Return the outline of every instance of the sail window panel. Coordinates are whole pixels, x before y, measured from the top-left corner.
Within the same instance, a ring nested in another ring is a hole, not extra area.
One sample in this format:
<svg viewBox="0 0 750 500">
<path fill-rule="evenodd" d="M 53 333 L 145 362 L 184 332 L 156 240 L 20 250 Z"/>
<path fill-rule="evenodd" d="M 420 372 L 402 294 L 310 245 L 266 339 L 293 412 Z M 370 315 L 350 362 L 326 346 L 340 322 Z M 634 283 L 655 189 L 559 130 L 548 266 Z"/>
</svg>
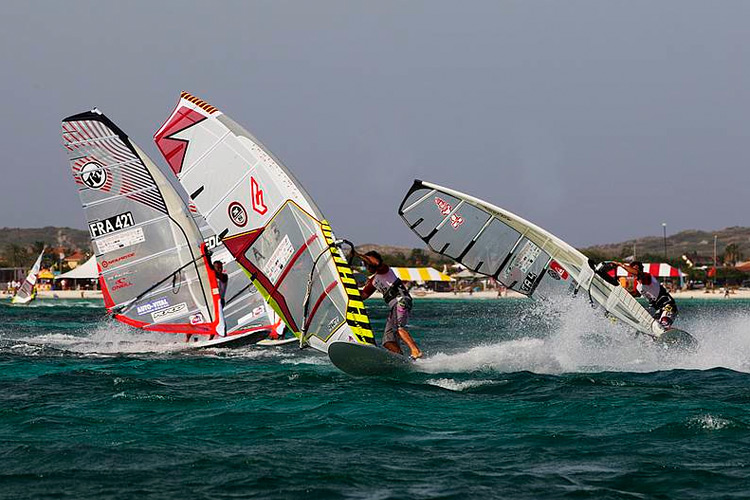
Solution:
<svg viewBox="0 0 750 500">
<path fill-rule="evenodd" d="M 466 267 L 474 271 L 488 275 L 494 275 L 506 258 L 520 237 L 520 233 L 498 220 L 493 218 L 489 225 L 485 228 L 475 242 L 463 257 L 461 261 Z"/>
<path fill-rule="evenodd" d="M 522 238 L 518 245 L 516 246 L 512 256 L 506 265 L 501 271 L 498 277 L 500 281 L 510 288 L 514 290 L 527 295 L 532 292 L 535 285 L 550 259 L 550 256 L 534 243 L 526 238 Z"/>
<path fill-rule="evenodd" d="M 569 297 L 575 288 L 576 284 L 572 277 L 567 273 L 560 274 L 547 266 L 544 270 L 544 275 L 533 294 L 534 299 L 553 299 L 559 297 Z"/>
<path fill-rule="evenodd" d="M 456 258 L 461 255 L 472 240 L 480 231 L 487 222 L 490 216 L 485 212 L 471 205 L 463 204 L 456 210 L 449 212 L 449 217 L 439 230 L 429 239 L 429 245 L 435 250 L 452 258 Z"/>
<path fill-rule="evenodd" d="M 330 256 L 327 245 L 317 222 L 292 203 L 287 203 L 278 214 L 268 225 L 260 236 L 251 246 L 245 254 L 249 261 L 265 276 L 284 298 L 294 321 L 300 329 L 303 324 L 303 304 L 306 292 L 307 283 L 313 269 L 313 263 L 318 256 L 323 254 L 315 266 L 311 296 L 310 313 L 316 301 L 323 293 L 329 284 L 338 281 L 330 262 Z M 329 299 L 324 299 L 325 304 L 319 306 L 316 315 L 326 316 L 326 309 L 345 309 L 340 290 L 334 290 Z M 338 299 L 338 304 L 332 301 Z"/>
<path fill-rule="evenodd" d="M 410 226 L 417 224 L 413 229 L 418 235 L 424 239 L 428 237 L 433 231 L 450 213 L 458 204 L 460 200 L 447 194 L 438 191 L 425 199 L 420 203 L 402 215 Z M 422 198 L 432 190 L 430 189 L 420 189 L 413 192 L 403 205 L 406 208 Z"/>
</svg>

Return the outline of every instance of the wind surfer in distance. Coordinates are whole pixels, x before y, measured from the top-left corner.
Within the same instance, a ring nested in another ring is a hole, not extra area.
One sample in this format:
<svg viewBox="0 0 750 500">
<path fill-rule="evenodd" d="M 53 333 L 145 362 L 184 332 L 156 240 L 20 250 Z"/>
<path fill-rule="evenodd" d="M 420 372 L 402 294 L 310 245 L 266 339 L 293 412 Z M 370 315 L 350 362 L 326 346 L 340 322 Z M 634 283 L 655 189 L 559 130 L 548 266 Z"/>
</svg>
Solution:
<svg viewBox="0 0 750 500">
<path fill-rule="evenodd" d="M 381 255 L 374 250 L 361 255 L 355 251 L 355 255 L 360 258 L 371 275 L 360 292 L 363 300 L 367 299 L 377 290 L 383 294 L 383 298 L 390 310 L 382 340 L 383 347 L 398 354 L 403 354 L 399 340 L 403 341 L 410 349 L 410 357 L 414 359 L 420 358 L 423 354 L 409 333 L 406 329 L 407 322 L 412 308 L 412 299 L 404 284 L 391 268 L 383 262 Z"/>
<path fill-rule="evenodd" d="M 649 273 L 644 270 L 642 262 L 634 261 L 630 265 L 618 262 L 615 263 L 631 274 L 635 275 L 638 282 L 636 289 L 636 296 L 642 296 L 647 299 L 648 303 L 655 311 L 654 318 L 658 320 L 662 327 L 669 329 L 672 325 L 678 314 L 678 310 L 674 299 L 660 282 Z"/>
</svg>

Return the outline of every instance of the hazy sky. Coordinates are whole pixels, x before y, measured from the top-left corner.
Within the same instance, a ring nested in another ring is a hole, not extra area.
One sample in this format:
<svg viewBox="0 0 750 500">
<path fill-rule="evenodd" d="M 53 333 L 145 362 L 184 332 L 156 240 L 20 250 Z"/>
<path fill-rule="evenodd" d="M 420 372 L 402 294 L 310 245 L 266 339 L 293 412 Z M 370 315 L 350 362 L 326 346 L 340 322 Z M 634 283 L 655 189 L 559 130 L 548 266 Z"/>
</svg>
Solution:
<svg viewBox="0 0 750 500">
<path fill-rule="evenodd" d="M 60 119 L 97 105 L 157 161 L 164 166 L 151 137 L 173 108 L 181 90 L 187 90 L 221 109 L 258 137 L 295 173 L 333 224 L 336 235 L 356 241 L 421 246 L 395 212 L 413 178 L 420 178 L 462 190 L 519 214 L 576 245 L 618 241 L 637 236 L 660 235 L 664 221 L 670 234 L 686 228 L 712 229 L 749 224 L 750 141 L 750 2 L 738 1 L 440 1 L 86 2 L 5 2 L 0 20 L 0 92 L 2 96 L 0 226 L 38 227 L 48 225 L 86 226 L 61 142 Z"/>
</svg>

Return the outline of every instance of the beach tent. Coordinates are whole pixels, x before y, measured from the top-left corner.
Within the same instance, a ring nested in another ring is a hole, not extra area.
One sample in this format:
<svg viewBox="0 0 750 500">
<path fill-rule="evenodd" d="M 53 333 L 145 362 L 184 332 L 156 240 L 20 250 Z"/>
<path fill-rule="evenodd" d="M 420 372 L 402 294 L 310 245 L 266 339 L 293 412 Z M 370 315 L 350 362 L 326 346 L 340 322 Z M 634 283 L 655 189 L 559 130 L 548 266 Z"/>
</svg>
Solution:
<svg viewBox="0 0 750 500">
<path fill-rule="evenodd" d="M 483 278 L 486 276 L 473 272 L 467 269 L 463 269 L 463 270 L 453 275 L 453 278 L 460 279 Z"/>
<path fill-rule="evenodd" d="M 84 264 L 78 266 L 71 270 L 54 278 L 58 280 L 63 279 L 98 279 L 98 271 L 95 256 L 91 256 Z"/>
<path fill-rule="evenodd" d="M 418 282 L 439 281 L 453 281 L 453 279 L 447 275 L 438 271 L 431 267 L 410 268 L 396 267 L 391 268 L 402 281 L 414 281 Z"/>
</svg>

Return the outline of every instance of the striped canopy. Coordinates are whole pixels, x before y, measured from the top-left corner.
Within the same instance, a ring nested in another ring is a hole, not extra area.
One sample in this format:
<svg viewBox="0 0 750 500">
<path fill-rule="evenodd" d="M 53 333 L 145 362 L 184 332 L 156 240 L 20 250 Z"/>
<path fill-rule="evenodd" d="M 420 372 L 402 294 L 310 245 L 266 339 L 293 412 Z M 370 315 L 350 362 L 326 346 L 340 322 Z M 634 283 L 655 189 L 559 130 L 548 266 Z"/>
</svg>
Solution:
<svg viewBox="0 0 750 500">
<path fill-rule="evenodd" d="M 677 278 L 686 276 L 679 270 L 666 263 L 643 263 L 644 270 L 655 277 L 661 278 L 672 277 Z M 628 275 L 627 271 L 621 267 L 617 267 L 617 277 L 627 277 Z"/>
<path fill-rule="evenodd" d="M 410 268 L 396 267 L 392 267 L 393 270 L 402 281 L 415 281 L 419 282 L 434 281 L 453 281 L 453 279 L 445 274 L 438 271 L 430 267 Z"/>
</svg>

